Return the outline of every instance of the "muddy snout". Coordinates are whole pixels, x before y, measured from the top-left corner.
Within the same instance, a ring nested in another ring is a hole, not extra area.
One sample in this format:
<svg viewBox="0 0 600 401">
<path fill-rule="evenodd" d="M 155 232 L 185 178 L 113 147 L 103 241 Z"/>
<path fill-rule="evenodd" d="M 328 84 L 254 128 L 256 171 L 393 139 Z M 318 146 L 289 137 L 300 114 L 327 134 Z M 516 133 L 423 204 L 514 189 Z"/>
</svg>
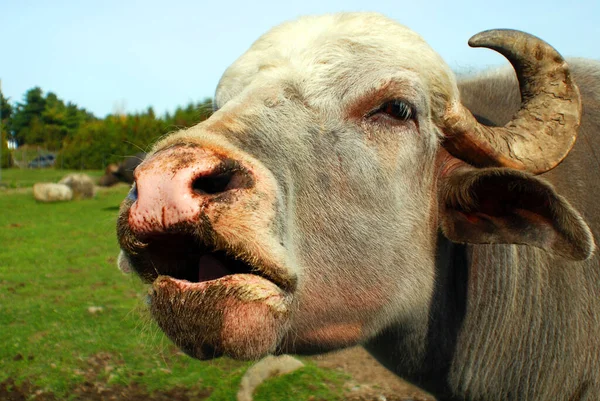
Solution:
<svg viewBox="0 0 600 401">
<path fill-rule="evenodd" d="M 135 171 L 135 186 L 122 206 L 117 225 L 118 236 L 122 251 L 118 261 L 122 270 L 135 272 L 152 287 L 149 298 L 149 309 L 155 321 L 174 343 L 196 358 L 211 358 L 224 354 L 240 359 L 252 359 L 276 351 L 289 325 L 291 294 L 296 289 L 297 278 L 286 262 L 282 240 L 273 230 L 277 216 L 277 183 L 271 172 L 245 152 L 234 149 L 222 153 L 210 148 L 188 145 L 167 147 L 150 156 Z"/>
<path fill-rule="evenodd" d="M 254 180 L 252 173 L 239 162 L 206 148 L 186 145 L 173 147 L 157 152 L 135 169 L 135 189 L 129 194 L 129 199 L 134 201 L 129 212 L 129 224 L 133 232 L 139 235 L 161 233 L 181 225 L 197 223 L 205 209 L 211 204 L 232 203 L 243 196 L 243 191 L 254 187 Z"/>
</svg>

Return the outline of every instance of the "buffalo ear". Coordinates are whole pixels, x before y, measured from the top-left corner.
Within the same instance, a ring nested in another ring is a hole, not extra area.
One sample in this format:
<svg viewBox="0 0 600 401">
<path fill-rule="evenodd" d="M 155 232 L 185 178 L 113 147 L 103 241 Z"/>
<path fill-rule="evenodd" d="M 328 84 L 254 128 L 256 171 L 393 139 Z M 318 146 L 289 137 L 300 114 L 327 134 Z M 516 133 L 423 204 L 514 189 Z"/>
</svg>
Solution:
<svg viewBox="0 0 600 401">
<path fill-rule="evenodd" d="M 456 242 L 478 244 L 486 243 L 525 244 L 538 247 L 572 260 L 583 260 L 591 257 L 595 246 L 591 231 L 581 216 L 562 196 L 558 195 L 550 184 L 527 173 L 505 168 L 493 168 L 479 169 L 460 167 L 450 173 L 440 180 L 439 190 L 440 220 L 442 231 L 451 240 Z"/>
</svg>

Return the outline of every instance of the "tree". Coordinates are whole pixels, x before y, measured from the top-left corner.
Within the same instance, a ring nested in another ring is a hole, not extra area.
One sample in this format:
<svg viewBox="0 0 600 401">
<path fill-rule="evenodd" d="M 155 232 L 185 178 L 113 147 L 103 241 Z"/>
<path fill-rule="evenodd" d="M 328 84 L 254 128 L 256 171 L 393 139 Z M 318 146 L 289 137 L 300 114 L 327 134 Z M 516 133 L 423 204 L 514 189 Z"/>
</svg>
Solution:
<svg viewBox="0 0 600 401">
<path fill-rule="evenodd" d="M 4 96 L 0 89 L 0 112 L 1 138 L 0 145 L 2 148 L 1 153 L 0 166 L 3 168 L 9 167 L 11 163 L 11 156 L 8 149 L 7 143 L 9 136 L 9 126 L 11 125 L 11 121 L 13 110 L 12 106 L 9 102 L 8 98 L 4 97 Z"/>
<path fill-rule="evenodd" d="M 59 165 L 66 168 L 103 168 L 109 163 L 120 161 L 124 157 L 146 149 L 160 137 L 174 130 L 190 127 L 207 118 L 212 114 L 212 103 L 211 99 L 177 108 L 174 113 L 159 117 L 151 106 L 141 113 L 114 115 L 110 115 L 103 119 L 98 119 L 84 109 L 70 102 L 66 103 L 53 92 L 49 92 L 45 95 L 39 86 L 26 91 L 23 101 L 10 110 L 11 114 L 9 125 L 19 144 L 36 145 L 58 153 Z"/>
<path fill-rule="evenodd" d="M 16 109 L 14 111 L 10 129 L 14 132 L 15 138 L 20 145 L 24 144 L 28 142 L 26 138 L 27 134 L 32 134 L 31 130 L 29 129 L 35 119 L 40 119 L 44 110 L 46 102 L 43 96 L 42 90 L 38 87 L 34 87 L 26 92 L 24 99 L 24 103 L 17 103 Z M 39 137 L 39 133 L 34 131 L 33 133 L 35 137 Z"/>
<path fill-rule="evenodd" d="M 170 127 L 169 130 L 185 128 L 192 126 L 208 118 L 212 113 L 212 99 L 205 99 L 205 100 L 196 104 L 192 103 L 183 108 L 178 106 L 173 115 L 167 113 L 164 120 L 166 125 Z"/>
<path fill-rule="evenodd" d="M 81 124 L 93 120 L 95 116 L 71 103 L 65 104 L 54 92 L 48 92 L 45 97 L 39 86 L 31 89 L 25 94 L 23 103 L 18 103 L 13 116 L 11 128 L 19 144 L 38 145 L 54 151 L 60 150 L 67 137 L 74 134 Z"/>
<path fill-rule="evenodd" d="M 64 103 L 54 93 L 49 92 L 45 99 L 45 106 L 41 116 L 42 128 L 41 126 L 42 132 L 37 143 L 42 144 L 47 148 L 53 150 L 59 150 L 65 137 L 66 137 L 68 132 L 67 121 L 67 109 Z"/>
<path fill-rule="evenodd" d="M 8 123 L 12 116 L 13 110 L 13 108 L 9 101 L 9 98 L 4 97 L 3 93 L 2 92 L 0 88 L 0 112 L 3 126 Z"/>
</svg>

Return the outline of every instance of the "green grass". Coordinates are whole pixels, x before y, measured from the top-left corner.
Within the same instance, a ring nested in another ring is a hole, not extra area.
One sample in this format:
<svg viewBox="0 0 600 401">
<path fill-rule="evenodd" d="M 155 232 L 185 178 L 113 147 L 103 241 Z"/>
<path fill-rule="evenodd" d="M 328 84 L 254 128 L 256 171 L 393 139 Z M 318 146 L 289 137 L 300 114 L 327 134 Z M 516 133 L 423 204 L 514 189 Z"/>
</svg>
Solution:
<svg viewBox="0 0 600 401">
<path fill-rule="evenodd" d="M 65 203 L 44 204 L 35 202 L 30 190 L 0 190 L 0 383 L 12 377 L 17 383 L 27 380 L 40 389 L 55 393 L 59 399 L 67 397 L 78 384 L 92 380 L 118 385 L 137 383 L 151 391 L 179 386 L 213 390 L 209 400 L 234 400 L 241 377 L 250 364 L 224 359 L 202 362 L 184 356 L 164 336 L 149 318 L 144 306 L 145 287 L 135 277 L 122 275 L 116 267 L 117 244 L 115 236 L 115 221 L 119 204 L 128 191 L 124 185 L 99 192 L 95 199 Z M 271 380 L 259 388 L 256 400 L 276 400 L 293 393 L 296 400 L 319 399 L 339 399 L 342 377 L 339 373 L 319 369 L 309 363 L 307 367 L 287 376 Z M 17 187 L 26 187 L 30 182 L 50 180 L 66 173 L 53 170 L 9 170 L 8 179 L 14 180 Z M 90 313 L 88 307 L 103 307 L 102 312 Z"/>
<path fill-rule="evenodd" d="M 101 170 L 85 170 L 81 171 L 77 170 L 63 170 L 51 168 L 39 169 L 25 169 L 12 168 L 8 169 L 2 169 L 0 185 L 9 188 L 19 188 L 30 187 L 37 182 L 57 182 L 66 175 L 70 173 L 84 173 L 95 179 L 101 176 L 104 172 Z"/>
</svg>

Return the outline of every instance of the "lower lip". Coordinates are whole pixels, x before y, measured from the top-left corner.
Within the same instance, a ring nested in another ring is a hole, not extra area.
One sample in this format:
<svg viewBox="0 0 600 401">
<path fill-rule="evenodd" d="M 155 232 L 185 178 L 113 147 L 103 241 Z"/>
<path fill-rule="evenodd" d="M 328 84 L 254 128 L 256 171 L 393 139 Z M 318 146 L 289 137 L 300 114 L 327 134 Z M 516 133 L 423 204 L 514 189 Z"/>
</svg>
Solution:
<svg viewBox="0 0 600 401">
<path fill-rule="evenodd" d="M 190 292 L 199 296 L 210 288 L 219 287 L 230 290 L 227 292 L 235 292 L 234 296 L 243 302 L 253 302 L 260 301 L 267 302 L 275 308 L 282 309 L 286 297 L 280 288 L 273 283 L 259 276 L 252 274 L 233 274 L 221 277 L 217 279 L 199 282 L 190 282 L 186 280 L 175 279 L 169 276 L 160 276 L 153 282 L 152 291 L 160 291 L 166 281 L 178 288 L 182 294 Z"/>
<path fill-rule="evenodd" d="M 150 308 L 157 323 L 174 342 L 196 358 L 205 359 L 221 354 L 225 354 L 240 359 L 258 358 L 266 354 L 274 352 L 283 336 L 288 319 L 290 302 L 289 296 L 273 283 L 261 277 L 250 274 L 235 274 L 204 282 L 194 283 L 165 276 L 159 276 L 152 284 Z M 213 355 L 206 355 L 207 345 Z"/>
</svg>

